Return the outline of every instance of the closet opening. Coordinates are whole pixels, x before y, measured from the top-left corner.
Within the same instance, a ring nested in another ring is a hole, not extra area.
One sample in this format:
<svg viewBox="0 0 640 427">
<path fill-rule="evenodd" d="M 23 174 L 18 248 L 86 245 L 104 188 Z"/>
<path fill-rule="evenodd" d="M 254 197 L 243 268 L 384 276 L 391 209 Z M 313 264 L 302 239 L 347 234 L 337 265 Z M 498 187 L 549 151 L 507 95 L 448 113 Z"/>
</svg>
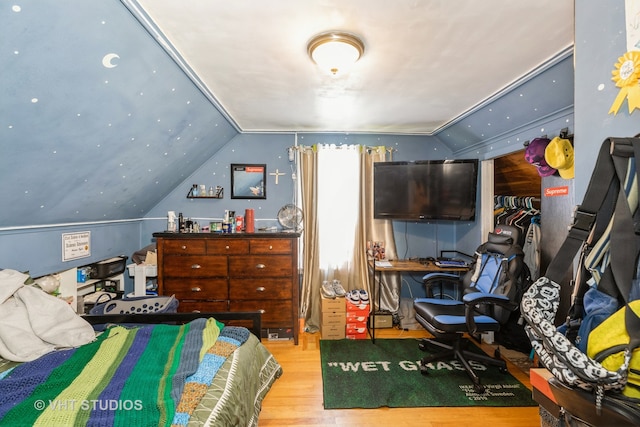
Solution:
<svg viewBox="0 0 640 427">
<path fill-rule="evenodd" d="M 534 280 L 541 274 L 541 260 L 539 254 L 541 235 L 541 187 L 542 179 L 535 168 L 524 159 L 525 149 L 494 159 L 493 208 L 492 225 L 495 229 L 501 225 L 511 225 L 520 230 L 519 244 L 529 256 L 525 256 L 525 260 Z"/>
<path fill-rule="evenodd" d="M 527 231 L 533 222 L 539 225 L 539 241 L 535 242 L 539 250 L 539 261 L 532 263 L 527 263 L 534 279 L 543 274 L 565 238 L 568 226 L 571 222 L 573 209 L 575 205 L 573 180 L 564 179 L 557 174 L 541 177 L 535 167 L 526 161 L 523 149 L 506 155 L 482 162 L 482 232 L 484 236 L 498 224 L 513 221 Z M 563 288 L 557 322 L 562 322 L 562 313 L 567 313 L 570 303 L 571 283 L 573 272 L 569 270 L 562 284 L 567 284 Z M 567 188 L 567 193 L 561 197 L 547 197 L 544 190 L 557 187 Z M 524 250 L 527 244 L 526 235 L 521 243 Z"/>
</svg>

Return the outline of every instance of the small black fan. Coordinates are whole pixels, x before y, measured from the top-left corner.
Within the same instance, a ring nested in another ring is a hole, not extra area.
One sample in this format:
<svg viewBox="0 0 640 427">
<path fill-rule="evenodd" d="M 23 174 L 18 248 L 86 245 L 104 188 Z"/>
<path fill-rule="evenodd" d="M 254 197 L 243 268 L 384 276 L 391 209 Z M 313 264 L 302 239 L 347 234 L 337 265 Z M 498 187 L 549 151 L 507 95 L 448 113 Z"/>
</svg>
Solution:
<svg viewBox="0 0 640 427">
<path fill-rule="evenodd" d="M 303 214 L 302 210 L 296 206 L 292 204 L 287 204 L 280 209 L 277 215 L 278 220 L 284 229 L 283 231 L 288 232 L 294 232 L 301 231 L 302 228 Z"/>
</svg>

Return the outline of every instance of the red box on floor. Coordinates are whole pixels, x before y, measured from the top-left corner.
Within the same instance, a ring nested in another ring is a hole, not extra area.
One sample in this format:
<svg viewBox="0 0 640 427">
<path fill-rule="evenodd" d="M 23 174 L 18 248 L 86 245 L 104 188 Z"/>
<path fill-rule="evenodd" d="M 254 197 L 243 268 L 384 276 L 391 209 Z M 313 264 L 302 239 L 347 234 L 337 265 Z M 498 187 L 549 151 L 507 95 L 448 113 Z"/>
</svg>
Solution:
<svg viewBox="0 0 640 427">
<path fill-rule="evenodd" d="M 358 322 L 359 323 L 347 323 L 346 326 L 346 335 L 355 335 L 366 334 L 367 331 L 366 322 L 362 323 Z"/>
<path fill-rule="evenodd" d="M 351 315 L 354 316 L 361 316 L 368 317 L 370 309 L 370 304 L 355 304 L 347 300 L 346 303 L 346 308 L 347 316 Z"/>
<path fill-rule="evenodd" d="M 366 323 L 366 321 L 368 317 L 368 311 L 366 315 L 362 315 L 361 313 L 355 311 L 351 311 L 346 313 L 346 322 L 349 323 L 357 323 L 362 322 Z"/>
</svg>

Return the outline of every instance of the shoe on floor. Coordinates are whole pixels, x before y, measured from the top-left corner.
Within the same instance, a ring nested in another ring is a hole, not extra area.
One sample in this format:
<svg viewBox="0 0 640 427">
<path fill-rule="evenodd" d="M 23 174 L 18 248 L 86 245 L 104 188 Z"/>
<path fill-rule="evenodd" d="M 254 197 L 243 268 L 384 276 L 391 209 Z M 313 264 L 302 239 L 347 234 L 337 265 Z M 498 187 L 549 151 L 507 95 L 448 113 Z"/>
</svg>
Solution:
<svg viewBox="0 0 640 427">
<path fill-rule="evenodd" d="M 331 299 L 335 299 L 336 298 L 336 294 L 334 290 L 333 284 L 327 281 L 323 281 L 321 288 L 321 295 L 325 298 Z"/>
<path fill-rule="evenodd" d="M 341 284 L 340 280 L 334 279 L 332 283 L 333 290 L 335 294 L 336 297 L 344 297 L 346 296 L 346 292 L 342 285 Z"/>
<path fill-rule="evenodd" d="M 359 293 L 360 300 L 362 304 L 369 304 L 369 298 L 368 294 L 366 290 L 363 289 L 358 291 Z"/>
<path fill-rule="evenodd" d="M 346 299 L 352 303 L 357 305 L 361 304 L 359 291 L 355 290 L 351 290 L 353 291 L 349 291 L 346 295 Z"/>
</svg>

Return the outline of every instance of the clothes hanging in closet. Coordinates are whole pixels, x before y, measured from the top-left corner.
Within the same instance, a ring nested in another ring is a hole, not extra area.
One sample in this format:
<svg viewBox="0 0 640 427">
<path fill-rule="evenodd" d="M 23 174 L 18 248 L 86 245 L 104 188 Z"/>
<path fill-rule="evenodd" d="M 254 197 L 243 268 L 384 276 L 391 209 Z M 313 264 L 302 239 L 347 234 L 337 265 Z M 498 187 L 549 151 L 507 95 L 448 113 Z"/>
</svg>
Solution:
<svg viewBox="0 0 640 427">
<path fill-rule="evenodd" d="M 525 255 L 525 263 L 529 269 L 533 280 L 537 279 L 540 274 L 540 240 L 541 236 L 540 221 L 540 211 L 534 207 L 534 202 L 540 201 L 532 197 L 506 196 L 495 196 L 494 211 L 494 225 L 497 226 L 501 224 L 515 226 L 521 231 L 519 241 Z"/>
<path fill-rule="evenodd" d="M 537 280 L 540 276 L 541 253 L 540 248 L 541 231 L 540 224 L 536 221 L 532 221 L 528 229 L 522 249 L 524 253 L 524 261 L 529 269 L 532 281 Z"/>
</svg>

